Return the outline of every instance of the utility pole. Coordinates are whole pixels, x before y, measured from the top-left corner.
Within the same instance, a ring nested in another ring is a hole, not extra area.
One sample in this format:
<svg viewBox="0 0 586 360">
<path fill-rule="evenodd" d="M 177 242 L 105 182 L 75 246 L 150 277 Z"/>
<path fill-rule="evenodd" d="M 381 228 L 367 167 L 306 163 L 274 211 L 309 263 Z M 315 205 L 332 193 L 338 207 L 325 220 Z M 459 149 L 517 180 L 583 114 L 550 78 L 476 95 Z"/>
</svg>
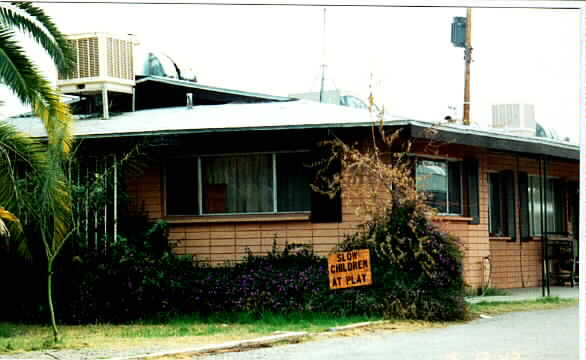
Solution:
<svg viewBox="0 0 586 360">
<path fill-rule="evenodd" d="M 465 86 L 464 93 L 463 116 L 463 125 L 470 125 L 470 67 L 472 60 L 472 50 L 473 50 L 471 42 L 472 13 L 471 8 L 467 8 L 466 17 L 466 33 L 464 53 L 465 65 Z"/>
</svg>

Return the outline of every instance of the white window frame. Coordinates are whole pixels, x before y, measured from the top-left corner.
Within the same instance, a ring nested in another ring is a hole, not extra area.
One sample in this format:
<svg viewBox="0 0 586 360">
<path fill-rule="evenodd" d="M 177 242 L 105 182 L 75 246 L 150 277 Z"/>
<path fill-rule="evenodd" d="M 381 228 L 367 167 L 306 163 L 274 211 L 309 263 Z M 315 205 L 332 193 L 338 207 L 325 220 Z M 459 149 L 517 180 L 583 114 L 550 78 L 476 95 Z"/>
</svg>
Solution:
<svg viewBox="0 0 586 360">
<path fill-rule="evenodd" d="M 311 210 L 282 211 L 278 211 L 277 155 L 282 154 L 309 153 L 309 150 L 295 150 L 293 151 L 252 152 L 236 153 L 205 154 L 187 157 L 185 159 L 196 159 L 197 167 L 197 178 L 198 182 L 197 187 L 198 205 L 197 203 L 198 214 L 180 215 L 169 215 L 167 205 L 167 169 L 165 165 L 164 169 L 164 189 L 165 193 L 164 200 L 164 204 L 165 216 L 178 217 L 210 216 L 251 215 L 290 214 L 309 214 Z M 265 155 L 270 153 L 272 160 L 272 179 L 273 183 L 272 190 L 272 200 L 273 210 L 262 212 L 236 212 L 214 213 L 208 213 L 204 212 L 203 197 L 203 172 L 202 159 L 207 158 L 237 156 L 244 156 Z"/>
</svg>

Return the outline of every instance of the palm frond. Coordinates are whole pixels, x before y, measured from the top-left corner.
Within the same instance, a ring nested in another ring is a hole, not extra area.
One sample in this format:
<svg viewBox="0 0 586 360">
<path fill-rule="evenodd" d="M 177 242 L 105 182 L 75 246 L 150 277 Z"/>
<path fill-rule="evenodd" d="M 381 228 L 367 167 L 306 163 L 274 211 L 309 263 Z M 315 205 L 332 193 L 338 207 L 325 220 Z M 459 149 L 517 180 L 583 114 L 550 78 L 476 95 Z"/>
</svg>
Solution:
<svg viewBox="0 0 586 360">
<path fill-rule="evenodd" d="M 72 129 L 73 119 L 68 105 L 63 103 L 60 99 L 57 91 L 44 84 L 43 93 L 45 97 L 46 101 L 40 101 L 33 104 L 33 110 L 42 120 L 47 131 L 49 144 L 60 144 L 65 152 L 69 153 L 72 147 L 73 139 Z"/>
<path fill-rule="evenodd" d="M 46 156 L 42 145 L 19 132 L 13 127 L 0 121 L 0 168 L 4 169 L 0 173 L 0 203 L 10 211 L 19 213 L 18 201 L 19 195 L 18 180 L 19 182 L 19 172 L 33 175 L 40 169 L 46 166 Z"/>
<path fill-rule="evenodd" d="M 1 207 L 0 208 L 0 236 L 6 237 L 10 237 L 10 232 L 4 221 L 5 220 L 10 221 L 16 224 L 18 229 L 23 230 L 20 226 L 20 221 L 15 215 Z"/>
<path fill-rule="evenodd" d="M 50 88 L 48 81 L 44 79 L 38 67 L 32 63 L 14 36 L 14 32 L 8 28 L 4 27 L 0 24 L 0 81 L 6 85 L 12 90 L 22 103 L 30 105 L 42 99 L 48 99 L 51 93 L 43 93 L 48 88 Z"/>
<path fill-rule="evenodd" d="M 28 256 L 26 239 L 20 221 L 16 221 L 16 215 L 27 217 L 28 213 L 37 210 L 33 205 L 27 205 L 28 189 L 22 186 L 23 181 L 28 177 L 39 176 L 39 170 L 47 166 L 45 149 L 42 145 L 16 130 L 13 126 L 0 121 L 0 168 L 4 171 L 0 171 L 0 203 L 2 207 L 0 211 L 0 217 L 11 221 L 4 224 L 5 230 L 9 231 L 14 242 L 20 243 L 19 249 Z"/>
<path fill-rule="evenodd" d="M 59 94 L 51 87 L 49 82 L 42 76 L 38 68 L 28 58 L 19 44 L 14 38 L 14 32 L 5 28 L 0 28 L 0 81 L 6 84 L 24 104 L 32 105 L 34 111 L 42 120 L 47 131 L 50 143 L 62 143 L 67 152 L 71 148 L 72 139 L 71 130 L 72 117 L 68 106 L 60 101 Z M 57 132 L 63 139 L 53 138 Z M 54 131 L 58 128 L 63 128 L 64 131 Z"/>
<path fill-rule="evenodd" d="M 0 19 L 6 27 L 18 29 L 24 33 L 29 35 L 39 44 L 44 48 L 47 53 L 53 60 L 60 72 L 68 72 L 73 68 L 74 62 L 73 52 L 71 47 L 63 35 L 59 31 L 49 16 L 46 15 L 42 9 L 34 6 L 29 2 L 13 2 L 13 3 L 0 5 Z"/>
</svg>

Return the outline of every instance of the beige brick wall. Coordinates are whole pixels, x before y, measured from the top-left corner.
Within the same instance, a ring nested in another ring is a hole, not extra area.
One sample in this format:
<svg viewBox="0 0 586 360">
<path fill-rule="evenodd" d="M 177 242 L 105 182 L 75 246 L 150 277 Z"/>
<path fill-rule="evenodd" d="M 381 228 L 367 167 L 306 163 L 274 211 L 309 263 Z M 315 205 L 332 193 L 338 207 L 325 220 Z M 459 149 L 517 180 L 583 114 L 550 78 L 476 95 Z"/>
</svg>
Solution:
<svg viewBox="0 0 586 360">
<path fill-rule="evenodd" d="M 534 174 L 538 174 L 538 164 L 534 160 L 499 154 L 491 154 L 484 150 L 472 147 L 448 145 L 437 149 L 435 155 L 461 158 L 474 157 L 480 160 L 480 207 L 481 211 L 480 224 L 474 225 L 470 224 L 468 219 L 460 217 L 438 217 L 437 222 L 440 227 L 459 238 L 464 252 L 464 275 L 466 283 L 473 288 L 483 286 L 483 260 L 490 255 L 492 287 L 507 288 L 526 286 L 538 286 L 541 278 L 541 252 L 540 242 L 536 240 L 524 243 L 489 239 L 488 226 L 488 191 L 487 172 L 516 169 Z M 285 221 L 274 220 L 218 223 L 185 223 L 171 224 L 170 239 L 175 245 L 177 254 L 194 254 L 198 259 L 214 264 L 240 261 L 248 249 L 256 254 L 265 254 L 272 249 L 274 238 L 280 247 L 287 243 L 311 244 L 318 255 L 327 255 L 346 235 L 354 232 L 363 219 L 355 213 L 355 207 L 360 201 L 355 197 L 357 191 L 347 187 L 344 189 L 343 208 L 343 222 L 314 224 L 307 220 Z M 146 170 L 141 177 L 128 179 L 128 191 L 136 206 L 143 207 L 151 219 L 161 218 L 164 214 L 160 166 L 155 164 Z M 549 169 L 550 173 L 567 179 L 578 180 L 578 163 L 554 162 Z"/>
<path fill-rule="evenodd" d="M 491 276 L 491 286 L 498 288 L 508 288 L 531 287 L 541 286 L 542 271 L 541 268 L 541 242 L 538 240 L 532 240 L 528 242 L 508 242 L 503 239 L 494 239 L 490 241 L 491 263 L 492 267 Z"/>
</svg>

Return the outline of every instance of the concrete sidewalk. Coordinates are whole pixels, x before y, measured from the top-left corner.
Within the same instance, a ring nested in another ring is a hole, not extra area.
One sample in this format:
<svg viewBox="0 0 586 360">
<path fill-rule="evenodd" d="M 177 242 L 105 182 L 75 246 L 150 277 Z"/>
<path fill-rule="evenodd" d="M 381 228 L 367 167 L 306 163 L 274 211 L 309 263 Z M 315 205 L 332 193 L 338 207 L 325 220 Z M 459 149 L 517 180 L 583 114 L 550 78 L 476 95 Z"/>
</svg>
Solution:
<svg viewBox="0 0 586 360">
<path fill-rule="evenodd" d="M 469 303 L 476 303 L 484 301 L 497 302 L 519 301 L 530 300 L 534 300 L 542 297 L 542 287 L 536 287 L 534 288 L 527 288 L 505 289 L 503 290 L 508 293 L 508 295 L 496 296 L 481 296 L 467 297 L 466 300 Z M 550 289 L 550 296 L 562 298 L 572 298 L 579 299 L 579 286 L 572 287 L 552 286 Z"/>
</svg>

